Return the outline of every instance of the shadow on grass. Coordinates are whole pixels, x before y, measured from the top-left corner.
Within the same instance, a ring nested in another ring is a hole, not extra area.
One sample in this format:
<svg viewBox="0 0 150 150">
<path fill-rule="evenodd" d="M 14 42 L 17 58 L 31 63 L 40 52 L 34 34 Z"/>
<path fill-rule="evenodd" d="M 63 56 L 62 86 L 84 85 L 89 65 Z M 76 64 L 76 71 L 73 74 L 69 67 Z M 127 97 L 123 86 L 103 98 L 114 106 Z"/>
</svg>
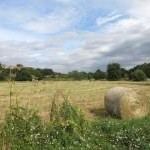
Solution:
<svg viewBox="0 0 150 150">
<path fill-rule="evenodd" d="M 122 83 L 116 83 L 119 84 L 123 84 L 136 85 L 149 86 L 150 86 L 150 82 L 132 82 L 134 81 L 130 82 L 124 83 L 126 82 Z"/>
<path fill-rule="evenodd" d="M 97 118 L 103 118 L 110 117 L 110 115 L 108 115 L 108 114 L 104 108 L 90 108 L 89 110 L 92 115 Z"/>
</svg>

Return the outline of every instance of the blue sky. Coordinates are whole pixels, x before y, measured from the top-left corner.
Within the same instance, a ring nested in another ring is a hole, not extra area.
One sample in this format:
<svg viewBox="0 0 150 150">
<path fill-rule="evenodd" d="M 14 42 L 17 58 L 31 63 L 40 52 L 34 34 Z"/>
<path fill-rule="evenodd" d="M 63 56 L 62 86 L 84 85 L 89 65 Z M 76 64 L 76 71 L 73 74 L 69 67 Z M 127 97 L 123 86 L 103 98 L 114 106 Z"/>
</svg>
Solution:
<svg viewBox="0 0 150 150">
<path fill-rule="evenodd" d="M 0 62 L 7 64 L 7 65 L 20 63 L 27 66 L 40 67 L 46 67 L 54 69 L 55 71 L 66 72 L 77 69 L 87 71 L 94 71 L 99 68 L 105 69 L 107 64 L 113 62 L 119 62 L 125 67 L 129 68 L 136 64 L 150 61 L 150 42 L 147 37 L 150 35 L 150 18 L 149 14 L 150 4 L 150 0 L 131 0 L 133 1 L 125 0 L 75 0 L 6 0 L 4 1 L 0 1 Z"/>
</svg>

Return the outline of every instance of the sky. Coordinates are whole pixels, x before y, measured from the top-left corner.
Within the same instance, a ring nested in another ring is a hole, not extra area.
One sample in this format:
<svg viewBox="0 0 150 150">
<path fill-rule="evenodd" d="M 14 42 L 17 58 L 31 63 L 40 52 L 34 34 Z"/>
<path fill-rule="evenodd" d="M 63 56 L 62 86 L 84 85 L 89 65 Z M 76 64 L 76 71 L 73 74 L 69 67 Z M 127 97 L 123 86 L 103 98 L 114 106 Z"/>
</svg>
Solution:
<svg viewBox="0 0 150 150">
<path fill-rule="evenodd" d="M 86 71 L 94 71 L 99 68 L 105 71 L 107 64 L 116 62 L 121 64 L 124 68 L 130 68 L 138 64 L 146 62 L 150 62 L 150 17 L 149 13 L 150 9 L 150 0 L 0 0 L 0 62 L 9 65 L 22 64 L 26 66 L 45 68 L 51 68 L 55 71 L 62 72 L 68 72 L 73 70 Z"/>
</svg>

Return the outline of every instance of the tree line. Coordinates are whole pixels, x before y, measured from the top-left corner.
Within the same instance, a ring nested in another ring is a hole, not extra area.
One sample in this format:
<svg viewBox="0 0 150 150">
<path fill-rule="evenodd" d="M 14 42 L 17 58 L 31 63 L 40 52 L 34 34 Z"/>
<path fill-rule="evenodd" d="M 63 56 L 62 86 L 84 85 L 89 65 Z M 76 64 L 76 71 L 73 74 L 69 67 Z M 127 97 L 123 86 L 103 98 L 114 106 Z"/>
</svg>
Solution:
<svg viewBox="0 0 150 150">
<path fill-rule="evenodd" d="M 150 79 L 150 63 L 146 63 L 139 65 L 127 70 L 127 69 L 120 67 L 122 66 L 118 63 L 111 63 L 107 65 L 107 67 L 106 71 L 102 71 L 101 69 L 98 69 L 94 72 L 89 72 L 79 71 L 75 70 L 65 74 L 61 73 L 55 72 L 51 69 L 47 68 L 42 69 L 40 68 L 26 67 L 22 66 L 24 65 L 18 64 L 15 66 L 7 67 L 7 66 L 0 63 L 0 81 L 3 81 L 12 79 L 18 81 L 23 81 L 42 80 L 107 80 L 111 81 L 126 80 L 139 81 L 143 81 L 149 79 Z"/>
</svg>

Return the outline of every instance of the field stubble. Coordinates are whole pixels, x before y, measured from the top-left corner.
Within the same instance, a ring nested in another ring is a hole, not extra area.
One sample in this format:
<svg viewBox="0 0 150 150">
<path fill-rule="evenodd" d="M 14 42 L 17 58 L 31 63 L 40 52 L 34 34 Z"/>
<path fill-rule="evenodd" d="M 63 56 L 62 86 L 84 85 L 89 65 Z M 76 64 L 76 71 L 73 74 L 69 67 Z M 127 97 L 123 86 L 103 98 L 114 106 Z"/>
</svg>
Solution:
<svg viewBox="0 0 150 150">
<path fill-rule="evenodd" d="M 12 93 L 12 103 L 16 105 L 16 102 L 21 106 L 29 108 L 32 108 L 38 111 L 40 115 L 45 121 L 49 118 L 49 114 L 52 100 L 55 98 L 57 103 L 61 103 L 64 99 L 68 99 L 70 103 L 82 109 L 85 114 L 88 118 L 106 117 L 106 113 L 104 109 L 104 96 L 107 90 L 113 87 L 117 86 L 121 86 L 133 88 L 136 92 L 140 90 L 142 94 L 144 94 L 150 98 L 150 82 L 137 82 L 117 81 L 113 82 L 107 81 L 90 81 L 92 82 L 86 81 L 41 81 L 36 83 L 30 82 L 15 82 L 13 86 Z M 9 94 L 10 90 L 9 88 L 9 84 L 6 82 L 0 82 L 0 122 L 4 119 L 4 115 L 7 110 L 9 110 L 9 98 L 10 100 Z"/>
</svg>

